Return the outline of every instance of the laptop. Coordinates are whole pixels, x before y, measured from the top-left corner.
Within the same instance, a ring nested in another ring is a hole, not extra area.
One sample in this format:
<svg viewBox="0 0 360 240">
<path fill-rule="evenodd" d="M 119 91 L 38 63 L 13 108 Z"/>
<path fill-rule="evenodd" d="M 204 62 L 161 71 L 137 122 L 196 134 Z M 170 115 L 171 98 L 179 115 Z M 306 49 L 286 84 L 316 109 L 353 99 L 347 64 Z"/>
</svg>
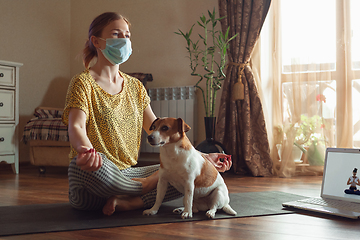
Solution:
<svg viewBox="0 0 360 240">
<path fill-rule="evenodd" d="M 353 176 L 353 172 L 355 168 L 359 169 L 356 175 L 360 180 L 360 149 L 338 148 L 327 148 L 325 157 L 323 177 L 321 191 L 321 196 L 317 198 L 309 198 L 296 201 L 283 203 L 283 207 L 297 209 L 306 210 L 356 219 L 360 218 L 360 186 L 356 186 L 359 191 L 349 189 L 351 185 L 347 185 L 349 178 Z"/>
</svg>

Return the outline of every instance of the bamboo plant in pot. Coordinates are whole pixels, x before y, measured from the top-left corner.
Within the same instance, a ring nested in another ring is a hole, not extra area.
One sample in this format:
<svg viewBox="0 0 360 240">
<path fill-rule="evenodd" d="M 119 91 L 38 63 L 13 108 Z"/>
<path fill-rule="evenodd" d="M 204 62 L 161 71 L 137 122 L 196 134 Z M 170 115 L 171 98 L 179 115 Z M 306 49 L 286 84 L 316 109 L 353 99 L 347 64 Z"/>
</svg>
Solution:
<svg viewBox="0 0 360 240">
<path fill-rule="evenodd" d="M 215 8 L 212 12 L 208 11 L 208 18 L 203 14 L 197 23 L 193 24 L 189 31 L 185 33 L 179 29 L 179 31 L 175 33 L 184 37 L 187 44 L 186 48 L 189 54 L 191 73 L 192 76 L 198 77 L 195 87 L 201 91 L 205 112 L 204 122 L 205 120 L 206 140 L 200 143 L 196 148 L 200 151 L 207 153 L 214 152 L 224 152 L 224 149 L 222 145 L 214 140 L 216 119 L 215 114 L 215 106 L 217 91 L 221 89 L 222 82 L 226 77 L 223 71 L 226 64 L 226 53 L 229 46 L 229 42 L 237 36 L 228 37 L 230 28 L 228 28 L 224 35 L 221 30 L 217 30 L 216 26 L 219 25 L 222 18 L 216 18 Z M 203 34 L 199 34 L 197 39 L 195 41 L 192 35 L 195 24 L 199 26 L 203 29 Z M 205 81 L 205 87 L 199 85 Z"/>
</svg>

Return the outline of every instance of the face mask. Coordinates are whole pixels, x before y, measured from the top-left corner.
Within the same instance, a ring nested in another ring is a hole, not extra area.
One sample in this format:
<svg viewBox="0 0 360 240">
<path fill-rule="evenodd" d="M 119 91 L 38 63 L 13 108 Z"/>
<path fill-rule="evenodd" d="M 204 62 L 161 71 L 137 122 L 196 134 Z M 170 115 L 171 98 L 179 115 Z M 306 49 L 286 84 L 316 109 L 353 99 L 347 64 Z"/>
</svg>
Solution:
<svg viewBox="0 0 360 240">
<path fill-rule="evenodd" d="M 106 39 L 99 38 L 101 39 L 105 41 L 106 41 L 106 48 L 102 50 L 100 49 L 104 56 L 108 61 L 114 65 L 120 64 L 128 60 L 132 52 L 131 43 L 130 39 L 126 38 L 109 38 L 105 40 Z"/>
</svg>

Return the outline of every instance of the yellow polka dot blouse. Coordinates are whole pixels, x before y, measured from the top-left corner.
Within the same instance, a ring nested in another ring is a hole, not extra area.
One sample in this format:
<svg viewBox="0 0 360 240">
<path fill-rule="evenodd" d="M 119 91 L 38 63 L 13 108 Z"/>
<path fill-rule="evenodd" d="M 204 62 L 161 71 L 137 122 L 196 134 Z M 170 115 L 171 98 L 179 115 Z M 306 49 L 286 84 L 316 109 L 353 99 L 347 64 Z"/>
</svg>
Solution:
<svg viewBox="0 0 360 240">
<path fill-rule="evenodd" d="M 142 83 L 137 79 L 119 71 L 124 80 L 123 89 L 119 94 L 112 95 L 103 90 L 95 81 L 87 69 L 80 74 L 75 76 L 71 81 L 68 89 L 63 117 L 64 124 L 68 125 L 69 110 L 72 108 L 77 108 L 85 112 L 86 116 L 86 125 L 87 135 L 89 139 L 96 151 L 105 154 L 107 158 L 116 164 L 120 170 L 125 169 L 136 164 L 140 145 L 143 121 L 143 113 L 145 109 L 150 103 L 150 99 Z M 72 146 L 69 158 L 71 159 L 78 154 Z"/>
</svg>

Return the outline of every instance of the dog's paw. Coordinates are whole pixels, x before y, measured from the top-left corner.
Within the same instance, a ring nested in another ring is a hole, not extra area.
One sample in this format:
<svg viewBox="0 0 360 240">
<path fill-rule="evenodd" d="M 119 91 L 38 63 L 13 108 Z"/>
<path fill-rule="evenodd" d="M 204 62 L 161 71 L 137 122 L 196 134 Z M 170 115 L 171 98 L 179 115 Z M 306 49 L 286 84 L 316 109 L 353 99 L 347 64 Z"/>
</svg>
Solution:
<svg viewBox="0 0 360 240">
<path fill-rule="evenodd" d="M 206 212 L 206 216 L 210 219 L 213 219 L 215 216 L 216 210 L 209 210 Z"/>
<path fill-rule="evenodd" d="M 181 214 L 181 218 L 184 219 L 192 218 L 193 217 L 192 212 L 184 212 Z"/>
<path fill-rule="evenodd" d="M 157 214 L 158 211 L 156 210 L 150 209 L 145 210 L 143 211 L 143 215 L 153 215 Z"/>
<path fill-rule="evenodd" d="M 181 208 L 177 208 L 173 210 L 173 213 L 180 214 L 182 214 L 184 210 L 184 207 L 179 207 Z"/>
</svg>

